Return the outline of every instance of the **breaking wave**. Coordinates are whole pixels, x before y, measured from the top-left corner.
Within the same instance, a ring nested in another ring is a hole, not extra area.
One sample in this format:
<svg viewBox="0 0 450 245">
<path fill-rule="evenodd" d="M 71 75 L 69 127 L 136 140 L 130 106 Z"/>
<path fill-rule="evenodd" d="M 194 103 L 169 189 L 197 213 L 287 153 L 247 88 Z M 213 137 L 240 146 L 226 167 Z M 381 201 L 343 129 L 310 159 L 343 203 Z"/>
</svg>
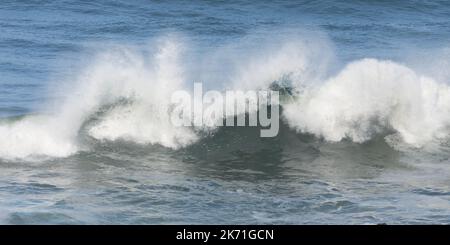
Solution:
<svg viewBox="0 0 450 245">
<path fill-rule="evenodd" d="M 188 42 L 174 34 L 157 39 L 144 53 L 125 47 L 116 48 L 112 51 L 102 52 L 76 79 L 74 87 L 66 92 L 65 99 L 61 100 L 58 107 L 48 114 L 32 115 L 0 121 L 0 158 L 8 159 L 27 158 L 39 156 L 54 157 L 65 157 L 82 150 L 89 150 L 80 138 L 80 131 L 86 132 L 89 137 L 99 141 L 114 141 L 119 139 L 144 144 L 157 144 L 175 149 L 193 144 L 202 137 L 199 129 L 188 127 L 174 127 L 170 122 L 170 97 L 173 92 L 181 89 L 190 90 L 194 81 L 206 82 L 208 88 L 221 89 L 227 88 L 243 90 L 268 88 L 275 82 L 283 81 L 284 86 L 289 86 L 295 93 L 294 99 L 283 104 L 283 120 L 292 128 L 301 133 L 311 134 L 329 141 L 338 141 L 349 139 L 355 142 L 364 142 L 381 133 L 391 135 L 386 139 L 394 146 L 393 140 L 418 148 L 431 141 L 444 140 L 449 136 L 450 118 L 450 86 L 418 72 L 404 65 L 388 60 L 366 59 L 354 61 L 335 71 L 335 60 L 332 46 L 326 38 L 319 36 L 305 38 L 296 36 L 257 43 L 252 38 L 205 52 L 192 52 Z"/>
</svg>

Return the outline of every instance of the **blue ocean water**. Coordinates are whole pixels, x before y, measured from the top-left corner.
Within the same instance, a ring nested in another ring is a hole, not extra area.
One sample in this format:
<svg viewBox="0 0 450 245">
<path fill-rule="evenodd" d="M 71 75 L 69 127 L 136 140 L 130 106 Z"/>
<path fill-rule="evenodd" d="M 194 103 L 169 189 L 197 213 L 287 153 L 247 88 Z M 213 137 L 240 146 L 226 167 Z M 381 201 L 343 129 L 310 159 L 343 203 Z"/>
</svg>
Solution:
<svg viewBox="0 0 450 245">
<path fill-rule="evenodd" d="M 15 224 L 185 224 L 372 224 L 381 223 L 406 224 L 450 223 L 450 147 L 448 139 L 450 124 L 450 71 L 450 3 L 444 1 L 140 1 L 64 1 L 4 0 L 0 5 L 0 223 Z M 155 105 L 167 84 L 178 83 L 178 75 L 188 82 L 201 81 L 212 87 L 236 86 L 244 88 L 287 76 L 297 85 L 315 88 L 308 93 L 312 99 L 287 106 L 279 136 L 267 139 L 259 138 L 259 130 L 252 128 L 223 128 L 191 141 L 192 135 L 169 128 L 152 112 L 145 114 L 140 103 L 121 108 L 121 99 L 131 94 L 145 105 Z"/>
</svg>

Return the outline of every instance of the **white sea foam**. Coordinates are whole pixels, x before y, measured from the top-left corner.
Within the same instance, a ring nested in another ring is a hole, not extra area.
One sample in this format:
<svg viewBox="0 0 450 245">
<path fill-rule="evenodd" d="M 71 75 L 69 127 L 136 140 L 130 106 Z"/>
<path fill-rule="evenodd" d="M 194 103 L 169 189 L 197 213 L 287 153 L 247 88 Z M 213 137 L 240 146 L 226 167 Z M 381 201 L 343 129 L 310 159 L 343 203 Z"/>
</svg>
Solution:
<svg viewBox="0 0 450 245">
<path fill-rule="evenodd" d="M 42 116 L 32 116 L 10 124 L 0 125 L 0 133 L 1 137 L 0 146 L 0 157 L 5 158 L 24 158 L 30 156 L 31 154 L 38 155 L 61 157 L 75 153 L 77 149 L 72 137 L 65 126 L 56 120 L 52 120 L 51 118 Z"/>
<path fill-rule="evenodd" d="M 389 61 L 382 61 L 374 59 L 363 59 L 349 64 L 338 74 L 326 80 L 324 84 L 306 93 L 296 102 L 285 106 L 285 117 L 290 125 L 300 131 L 314 134 L 331 141 L 339 141 L 347 137 L 356 142 L 366 141 L 376 134 L 387 129 L 398 133 L 405 142 L 416 146 L 420 146 L 436 138 L 448 137 L 450 122 L 450 87 L 444 84 L 440 84 L 428 77 L 420 75 L 405 66 Z"/>
</svg>

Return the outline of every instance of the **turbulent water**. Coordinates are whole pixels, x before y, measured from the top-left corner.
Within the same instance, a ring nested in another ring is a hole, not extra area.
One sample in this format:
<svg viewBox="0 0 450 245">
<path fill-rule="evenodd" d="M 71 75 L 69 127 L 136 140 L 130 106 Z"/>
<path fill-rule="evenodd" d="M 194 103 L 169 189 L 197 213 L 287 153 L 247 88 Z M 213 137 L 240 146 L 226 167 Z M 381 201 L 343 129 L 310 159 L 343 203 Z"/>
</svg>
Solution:
<svg viewBox="0 0 450 245">
<path fill-rule="evenodd" d="M 387 224 L 450 223 L 450 5 L 447 1 L 192 1 L 41 1 L 1 1 L 0 9 L 0 223 L 13 224 Z M 261 138 L 259 127 L 221 127 L 211 128 L 177 127 L 170 123 L 171 94 L 179 89 L 192 90 L 193 82 L 202 82 L 207 90 L 250 90 L 267 89 L 280 80 L 297 94 L 282 104 L 279 135 L 272 138 Z"/>
</svg>

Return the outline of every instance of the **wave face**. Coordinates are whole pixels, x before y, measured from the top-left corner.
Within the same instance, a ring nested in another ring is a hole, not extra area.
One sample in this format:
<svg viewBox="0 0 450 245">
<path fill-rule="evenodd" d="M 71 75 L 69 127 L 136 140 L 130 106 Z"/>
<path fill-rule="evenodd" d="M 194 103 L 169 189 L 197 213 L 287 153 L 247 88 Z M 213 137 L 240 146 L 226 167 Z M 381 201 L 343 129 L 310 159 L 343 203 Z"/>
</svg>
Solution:
<svg viewBox="0 0 450 245">
<path fill-rule="evenodd" d="M 0 157 L 8 159 L 42 157 L 65 157 L 82 150 L 89 150 L 89 145 L 84 142 L 82 135 L 100 142 L 122 140 L 143 144 L 156 144 L 175 149 L 193 144 L 203 137 L 205 131 L 213 132 L 215 128 L 174 127 L 170 121 L 170 97 L 174 91 L 182 89 L 190 90 L 195 79 L 211 79 L 205 82 L 209 88 L 219 89 L 230 88 L 237 90 L 266 89 L 275 81 L 285 81 L 297 94 L 296 99 L 283 105 L 283 118 L 288 126 L 302 133 L 311 134 L 332 142 L 348 139 L 360 143 L 382 134 L 388 134 L 396 137 L 387 137 L 392 145 L 399 142 L 415 147 L 420 147 L 431 141 L 445 140 L 449 134 L 450 118 L 450 87 L 401 64 L 389 60 L 365 59 L 353 61 L 343 66 L 336 66 L 332 45 L 323 35 L 311 34 L 306 38 L 300 35 L 279 38 L 279 42 L 269 41 L 256 45 L 251 36 L 239 44 L 225 45 L 203 53 L 190 46 L 186 39 L 176 35 L 166 35 L 153 41 L 148 50 L 140 52 L 128 47 L 121 47 L 99 54 L 74 82 L 65 99 L 49 114 L 27 116 L 13 120 L 3 121 L 0 125 Z"/>
</svg>

